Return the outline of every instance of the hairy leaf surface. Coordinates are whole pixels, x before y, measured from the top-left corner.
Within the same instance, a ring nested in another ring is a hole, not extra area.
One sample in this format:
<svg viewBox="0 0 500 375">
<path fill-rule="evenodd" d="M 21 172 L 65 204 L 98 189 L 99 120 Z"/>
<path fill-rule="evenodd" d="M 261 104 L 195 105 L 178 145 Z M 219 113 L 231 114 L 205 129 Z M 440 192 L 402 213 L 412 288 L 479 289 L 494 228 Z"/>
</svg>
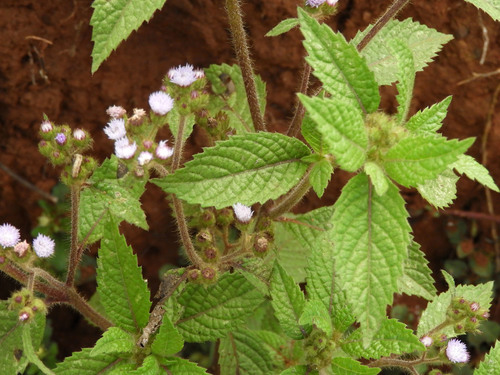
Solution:
<svg viewBox="0 0 500 375">
<path fill-rule="evenodd" d="M 494 347 L 490 349 L 489 353 L 485 356 L 484 360 L 480 363 L 478 368 L 474 372 L 475 375 L 487 375 L 496 374 L 500 373 L 500 342 L 498 339 L 495 343 Z"/>
<path fill-rule="evenodd" d="M 248 206 L 258 202 L 263 203 L 270 199 L 274 199 L 287 192 L 297 184 L 307 169 L 307 164 L 301 161 L 301 158 L 310 154 L 308 147 L 297 139 L 285 136 L 278 133 L 268 133 L 263 132 L 254 134 L 236 135 L 225 141 L 217 143 L 214 147 L 206 148 L 203 153 L 195 155 L 193 160 L 187 163 L 185 167 L 162 179 L 157 179 L 153 182 L 169 193 L 174 193 L 180 198 L 192 204 L 200 204 L 205 207 L 212 206 L 223 208 L 239 202 Z"/>
<path fill-rule="evenodd" d="M 329 161 L 325 159 L 323 159 L 316 163 L 313 167 L 310 173 L 309 179 L 312 187 L 315 192 L 320 199 L 322 197 L 330 179 L 333 172 L 333 167 Z"/>
<path fill-rule="evenodd" d="M 467 1 L 485 12 L 492 18 L 497 21 L 500 21 L 500 2 L 497 0 L 465 0 Z"/>
<path fill-rule="evenodd" d="M 357 361 L 351 358 L 337 357 L 333 359 L 331 368 L 333 375 L 374 375 L 380 373 L 380 368 L 372 367 L 374 368 L 368 367 L 363 365 Z"/>
<path fill-rule="evenodd" d="M 416 75 L 412 51 L 406 46 L 405 42 L 398 39 L 394 39 L 387 42 L 392 53 L 396 58 L 398 66 L 397 81 L 396 87 L 398 91 L 396 98 L 398 102 L 398 107 L 396 116 L 400 123 L 405 123 L 410 107 L 413 91 L 415 76 Z"/>
<path fill-rule="evenodd" d="M 299 20 L 296 18 L 290 18 L 282 21 L 267 33 L 267 34 L 264 35 L 268 37 L 277 36 L 283 34 L 287 32 L 292 29 L 299 24 Z"/>
<path fill-rule="evenodd" d="M 66 357 L 63 362 L 60 362 L 54 370 L 55 373 L 59 375 L 88 375 L 103 374 L 103 375 L 112 373 L 116 374 L 121 372 L 125 373 L 130 370 L 135 369 L 135 364 L 130 363 L 123 359 L 119 359 L 116 355 L 108 354 L 102 354 L 94 356 L 91 355 L 92 348 L 85 348 L 78 352 L 74 352 L 70 357 Z"/>
<path fill-rule="evenodd" d="M 446 207 L 453 203 L 453 201 L 456 197 L 457 187 L 456 189 L 456 184 L 459 178 L 449 167 L 443 171 L 434 179 L 425 181 L 424 183 L 418 185 L 417 189 L 424 199 L 435 207 L 440 208 Z"/>
<path fill-rule="evenodd" d="M 176 357 L 171 357 L 167 358 L 162 358 L 158 359 L 163 369 L 163 373 L 171 374 L 176 375 L 203 375 L 207 374 L 206 369 L 199 366 L 195 363 L 185 359 Z"/>
<path fill-rule="evenodd" d="M 428 262 L 425 257 L 424 253 L 420 249 L 420 245 L 413 240 L 408 247 L 408 258 L 405 263 L 403 276 L 398 281 L 399 293 L 404 293 L 408 295 L 414 295 L 422 297 L 428 300 L 432 300 L 436 295 L 436 289 L 434 285 L 434 280 L 432 276 L 432 272 L 428 266 Z"/>
<path fill-rule="evenodd" d="M 125 353 L 131 353 L 135 345 L 133 341 L 133 337 L 127 332 L 117 327 L 110 327 L 95 344 L 91 351 L 91 356 L 96 356 L 104 354 L 110 354 L 119 355 Z"/>
<path fill-rule="evenodd" d="M 457 161 L 450 166 L 455 169 L 460 173 L 465 174 L 469 179 L 476 180 L 483 185 L 494 191 L 498 192 L 500 191 L 487 169 L 482 165 L 476 161 L 473 157 L 466 155 L 460 155 Z"/>
<path fill-rule="evenodd" d="M 165 314 L 162 319 L 162 323 L 158 332 L 151 347 L 153 353 L 162 356 L 168 356 L 173 355 L 179 352 L 183 348 L 184 344 L 183 338 L 174 326 L 169 317 Z"/>
<path fill-rule="evenodd" d="M 440 129 L 443 121 L 447 114 L 447 110 L 452 100 L 452 96 L 449 96 L 440 102 L 433 105 L 423 110 L 418 112 L 411 117 L 405 125 L 407 129 L 415 133 L 420 134 L 425 134 L 432 135 L 436 133 L 436 131 Z"/>
</svg>

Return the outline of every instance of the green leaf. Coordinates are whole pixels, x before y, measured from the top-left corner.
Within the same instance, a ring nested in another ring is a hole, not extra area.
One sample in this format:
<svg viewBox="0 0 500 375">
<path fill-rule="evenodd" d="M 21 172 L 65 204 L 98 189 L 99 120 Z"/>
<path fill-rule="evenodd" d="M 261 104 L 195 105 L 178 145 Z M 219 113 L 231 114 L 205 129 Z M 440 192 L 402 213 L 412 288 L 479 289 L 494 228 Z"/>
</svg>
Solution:
<svg viewBox="0 0 500 375">
<path fill-rule="evenodd" d="M 230 66 L 226 64 L 221 65 L 211 65 L 205 72 L 207 78 L 212 84 L 212 91 L 219 97 L 212 97 L 214 109 L 215 113 L 221 110 L 228 115 L 230 125 L 240 134 L 255 131 L 248 102 L 240 66 L 236 65 Z M 255 75 L 256 86 L 260 109 L 261 113 L 264 114 L 266 105 L 266 83 L 257 75 Z"/>
<path fill-rule="evenodd" d="M 485 357 L 483 361 L 479 365 L 479 367 L 475 370 L 474 375 L 487 375 L 496 374 L 500 373 L 500 341 L 497 340 L 494 347 L 490 351 Z"/>
<path fill-rule="evenodd" d="M 151 347 L 153 353 L 162 356 L 168 356 L 173 355 L 179 352 L 184 346 L 184 342 L 183 338 L 174 326 L 169 317 L 165 314 L 162 320 L 162 324 L 156 337 Z"/>
<path fill-rule="evenodd" d="M 398 285 L 399 293 L 405 293 L 408 295 L 414 295 L 422 297 L 428 300 L 432 300 L 436 295 L 436 289 L 434 285 L 434 280 L 432 276 L 432 272 L 428 266 L 428 263 L 423 252 L 420 249 L 419 244 L 412 240 L 408 248 L 408 258 L 405 263 L 403 276 L 398 281 Z"/>
<path fill-rule="evenodd" d="M 333 327 L 331 319 L 329 312 L 323 302 L 318 300 L 308 300 L 305 305 L 301 317 L 300 315 L 299 323 L 303 326 L 310 326 L 315 325 L 329 336 L 333 335 Z"/>
<path fill-rule="evenodd" d="M 274 309 L 276 318 L 278 319 L 283 330 L 289 337 L 300 340 L 306 336 L 309 327 L 304 326 L 299 323 L 299 319 L 303 311 L 305 302 L 304 295 L 300 289 L 299 285 L 294 282 L 291 276 L 287 274 L 283 267 L 276 261 L 270 282 L 271 282 L 270 292 L 272 298 L 271 302 Z"/>
<path fill-rule="evenodd" d="M 273 369 L 273 362 L 266 348 L 262 344 L 260 337 L 256 332 L 244 329 L 232 332 L 220 341 L 219 354 L 219 363 L 221 370 L 221 374 L 259 375 L 260 374 L 264 375 L 271 374 Z"/>
<path fill-rule="evenodd" d="M 55 373 L 59 375 L 83 375 L 108 374 L 113 373 L 117 374 L 121 372 L 122 374 L 128 372 L 125 370 L 133 370 L 136 366 L 123 359 L 119 359 L 116 355 L 108 354 L 103 354 L 95 356 L 91 355 L 92 348 L 84 348 L 82 351 L 73 353 L 70 357 L 66 357 L 63 362 L 59 363 L 54 370 Z"/>
<path fill-rule="evenodd" d="M 207 374 L 206 369 L 200 367 L 195 363 L 189 361 L 185 359 L 175 357 L 171 357 L 167 359 L 163 358 L 159 360 L 165 373 L 175 375 L 203 375 Z"/>
<path fill-rule="evenodd" d="M 223 208 L 239 202 L 248 206 L 258 202 L 263 203 L 270 199 L 274 199 L 287 192 L 297 184 L 307 169 L 307 164 L 299 160 L 310 153 L 308 147 L 297 139 L 285 136 L 278 133 L 262 133 L 239 135 L 231 137 L 228 141 L 219 142 L 213 147 L 205 149 L 203 153 L 195 155 L 193 160 L 187 163 L 185 167 L 162 179 L 157 179 L 153 181 L 166 192 L 175 193 L 180 198 L 192 204 L 198 203 L 205 207 L 212 206 Z"/>
<path fill-rule="evenodd" d="M 384 158 L 384 167 L 389 176 L 402 185 L 407 187 L 416 186 L 423 183 L 428 180 L 434 179 L 442 172 L 472 145 L 475 139 L 469 138 L 459 142 L 457 139 L 449 140 L 441 136 L 421 136 L 413 136 L 403 139 L 391 148 L 386 154 Z"/>
<path fill-rule="evenodd" d="M 438 208 L 448 207 L 456 197 L 457 187 L 456 189 L 456 184 L 459 178 L 450 168 L 443 170 L 435 179 L 425 181 L 424 183 L 417 186 L 417 189 L 424 199 L 435 207 Z"/>
<path fill-rule="evenodd" d="M 373 368 L 365 366 L 361 364 L 357 361 L 351 358 L 346 358 L 338 357 L 333 359 L 331 369 L 332 367 L 332 375 L 373 375 L 378 374 L 382 369 L 374 367 Z"/>
<path fill-rule="evenodd" d="M 404 42 L 398 39 L 394 39 L 387 42 L 393 56 L 395 56 L 398 64 L 398 71 L 397 78 L 398 82 L 396 85 L 398 92 L 396 98 L 398 102 L 398 112 L 396 116 L 400 123 L 405 123 L 410 107 L 413 91 L 415 76 L 416 75 L 412 51 L 408 48 Z"/>
<path fill-rule="evenodd" d="M 500 2 L 497 0 L 465 0 L 467 1 L 485 12 L 492 18 L 497 21 L 500 21 Z"/>
<path fill-rule="evenodd" d="M 179 126 L 181 119 L 181 117 L 175 105 L 172 110 L 168 112 L 166 121 L 168 122 L 170 130 L 174 137 L 177 137 L 179 128 Z M 195 117 L 193 113 L 191 113 L 184 117 L 185 122 L 182 137 L 183 141 L 187 140 L 192 133 L 194 127 L 195 121 Z"/>
<path fill-rule="evenodd" d="M 287 336 L 264 330 L 255 331 L 261 343 L 268 351 L 274 364 L 278 367 L 283 368 L 291 363 L 298 363 L 302 357 L 303 359 L 303 346 L 301 341 L 291 341 Z"/>
<path fill-rule="evenodd" d="M 322 197 L 330 179 L 333 172 L 333 167 L 329 161 L 325 159 L 323 159 L 315 164 L 312 169 L 310 173 L 309 180 L 312 187 L 320 199 Z"/>
<path fill-rule="evenodd" d="M 165 0 L 95 0 L 92 4 L 94 11 L 90 23 L 93 27 L 92 38 L 94 42 L 94 47 L 92 53 L 92 74 L 96 71 L 104 60 L 108 58 L 112 51 L 116 49 L 120 43 L 130 35 L 132 31 L 136 30 L 142 25 L 144 21 L 148 21 L 153 15 L 155 11 L 163 7 Z"/>
<path fill-rule="evenodd" d="M 87 242 L 90 244 L 102 238 L 107 221 L 108 215 L 103 215 L 107 209 L 113 217 L 120 222 L 124 220 L 141 228 L 147 230 L 148 226 L 145 214 L 142 209 L 139 199 L 145 190 L 144 186 L 146 181 L 137 179 L 135 176 L 129 175 L 119 179 L 117 178 L 118 160 L 114 155 L 110 159 L 106 159 L 102 164 L 94 173 L 90 181 L 90 186 L 84 189 L 81 193 L 80 199 L 79 222 L 79 239 L 82 239 L 92 230 L 91 234 Z M 98 223 L 96 227 L 93 229 L 93 226 Z"/>
<path fill-rule="evenodd" d="M 476 161 L 473 157 L 466 155 L 460 155 L 457 161 L 449 167 L 456 169 L 460 174 L 464 174 L 472 180 L 476 180 L 483 185 L 496 192 L 500 192 L 499 188 L 495 183 L 487 169 L 482 165 Z"/>
<path fill-rule="evenodd" d="M 375 194 L 368 178 L 365 174 L 359 174 L 348 182 L 336 203 L 333 221 L 332 240 L 334 244 L 335 266 L 342 287 L 345 291 L 353 312 L 358 318 L 364 331 L 365 345 L 376 331 L 380 322 L 385 316 L 386 305 L 392 303 L 393 293 L 398 290 L 397 281 L 403 273 L 403 264 L 407 257 L 407 247 L 410 241 L 409 233 L 411 229 L 407 221 L 407 214 L 404 201 L 395 186 L 391 183 L 385 195 L 381 197 Z"/>
<path fill-rule="evenodd" d="M 317 128 L 316 124 L 307 113 L 304 117 L 301 128 L 301 132 L 303 136 L 306 141 L 316 153 L 322 155 L 329 152 L 326 150 L 327 146 L 324 141 L 322 134 Z"/>
<path fill-rule="evenodd" d="M 357 108 L 346 102 L 339 100 L 312 98 L 299 94 L 299 98 L 307 110 L 310 117 L 316 122 L 317 130 L 321 133 L 326 144 L 329 150 L 335 157 L 340 167 L 347 171 L 351 172 L 356 170 L 364 163 L 366 156 L 366 148 L 368 144 L 368 138 L 361 112 Z"/>
<path fill-rule="evenodd" d="M 449 290 L 448 291 L 453 295 L 455 294 L 456 288 L 455 280 L 453 278 L 449 273 L 444 270 L 441 270 L 442 273 L 444 278 L 448 285 Z"/>
<path fill-rule="evenodd" d="M 127 375 L 163 375 L 165 372 L 160 369 L 160 366 L 156 357 L 152 355 L 148 355 L 143 361 L 141 366 L 135 370 L 133 371 L 128 372 Z"/>
<path fill-rule="evenodd" d="M 106 331 L 104 332 L 101 338 L 97 341 L 95 345 L 92 349 L 90 355 L 95 356 L 105 354 L 114 354 L 118 355 L 126 353 L 130 353 L 131 354 L 135 346 L 133 339 L 129 333 L 117 327 L 111 327 Z"/>
<path fill-rule="evenodd" d="M 397 58 L 392 54 L 388 44 L 392 40 L 397 39 L 403 41 L 411 51 L 413 56 L 415 66 L 414 67 L 415 72 L 422 71 L 425 66 L 434 58 L 441 49 L 443 45 L 452 39 L 452 36 L 440 33 L 407 17 L 404 21 L 393 20 L 389 21 L 374 37 L 362 51 L 361 55 L 365 58 L 369 68 L 374 72 L 376 81 L 380 85 L 388 85 L 397 80 L 398 68 Z M 372 25 L 355 36 L 351 43 L 355 45 L 359 43 L 372 27 Z"/>
<path fill-rule="evenodd" d="M 148 323 L 149 311 L 151 304 L 149 292 L 146 282 L 142 278 L 141 268 L 137 264 L 137 257 L 126 243 L 125 239 L 119 232 L 117 225 L 110 219 L 105 227 L 105 234 L 101 242 L 101 247 L 99 251 L 97 274 L 98 291 L 107 316 L 119 327 L 128 332 L 137 333 Z"/>
<path fill-rule="evenodd" d="M 389 181 L 386 176 L 383 170 L 379 165 L 374 162 L 368 161 L 363 166 L 365 172 L 370 178 L 370 180 L 374 187 L 376 192 L 379 196 L 383 196 L 387 190 L 389 186 Z"/>
<path fill-rule="evenodd" d="M 406 328 L 405 324 L 400 322 L 395 319 L 383 319 L 379 322 L 380 328 L 375 334 L 368 347 L 364 348 L 364 334 L 361 329 L 355 331 L 341 343 L 342 350 L 354 357 L 362 357 L 368 359 L 372 358 L 376 359 L 393 354 L 399 354 L 410 353 L 414 351 L 424 351 L 425 347 L 411 329 Z"/>
<path fill-rule="evenodd" d="M 28 359 L 24 350 L 22 337 L 24 324 L 29 324 L 31 340 L 33 348 L 37 350 L 41 343 L 45 327 L 45 316 L 42 314 L 36 314 L 32 323 L 21 323 L 19 320 L 19 310 L 9 310 L 9 301 L 0 301 L 0 341 L 1 345 L 0 356 L 0 374 L 14 374 L 23 373 L 28 363 Z"/>
<path fill-rule="evenodd" d="M 242 325 L 245 320 L 263 301 L 263 297 L 245 277 L 240 274 L 227 274 L 222 275 L 217 284 L 207 287 L 200 285 L 188 284 L 183 293 L 178 299 L 179 303 L 185 307 L 184 311 L 180 319 L 175 323 L 179 331 L 186 341 L 197 342 L 209 341 L 224 337 L 226 333 Z"/>
<path fill-rule="evenodd" d="M 267 37 L 271 37 L 280 35 L 285 33 L 297 26 L 299 24 L 299 20 L 296 18 L 290 18 L 282 21 L 272 29 L 266 34 L 264 35 Z"/>
<path fill-rule="evenodd" d="M 355 47 L 347 42 L 342 34 L 333 32 L 330 27 L 325 24 L 320 24 L 303 10 L 299 8 L 298 13 L 301 31 L 305 38 L 304 45 L 309 55 L 306 59 L 314 70 L 313 74 L 323 83 L 324 87 L 334 98 L 349 101 L 353 107 L 360 107 L 364 113 L 371 113 L 377 110 L 380 102 L 379 90 L 373 73 L 369 69 L 364 58 L 360 56 Z"/>
<path fill-rule="evenodd" d="M 407 129 L 415 133 L 433 135 L 441 128 L 443 121 L 447 114 L 447 110 L 452 100 L 452 96 L 448 96 L 447 98 L 423 110 L 418 112 L 411 117 L 405 125 Z"/>
<path fill-rule="evenodd" d="M 275 245 L 279 249 L 278 258 L 281 265 L 294 280 L 297 283 L 305 282 L 306 273 L 305 268 L 307 264 L 307 258 L 311 251 L 319 247 L 324 246 L 322 239 L 326 236 L 326 231 L 331 229 L 331 218 L 333 214 L 333 207 L 329 206 L 313 210 L 305 214 L 297 215 L 289 214 L 285 215 L 286 221 L 274 222 Z"/>
<path fill-rule="evenodd" d="M 308 371 L 309 369 L 307 365 L 298 365 L 289 368 L 281 372 L 280 375 L 316 375 L 319 373 L 315 370 L 311 371 Z"/>
</svg>

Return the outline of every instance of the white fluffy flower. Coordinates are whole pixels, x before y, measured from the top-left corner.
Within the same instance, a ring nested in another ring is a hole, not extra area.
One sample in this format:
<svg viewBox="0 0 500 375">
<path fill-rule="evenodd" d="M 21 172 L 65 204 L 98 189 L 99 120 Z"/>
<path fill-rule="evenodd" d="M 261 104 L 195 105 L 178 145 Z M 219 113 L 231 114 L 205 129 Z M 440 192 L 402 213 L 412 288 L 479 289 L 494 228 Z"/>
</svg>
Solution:
<svg viewBox="0 0 500 375">
<path fill-rule="evenodd" d="M 33 249 L 37 256 L 43 258 L 49 257 L 54 254 L 55 248 L 55 242 L 49 237 L 45 235 L 41 234 L 39 234 L 35 239 L 33 242 Z"/>
<path fill-rule="evenodd" d="M 172 150 L 174 149 L 166 145 L 167 141 L 163 140 L 164 141 L 160 141 L 157 147 L 155 152 L 157 157 L 160 159 L 164 160 L 172 156 L 174 151 Z"/>
<path fill-rule="evenodd" d="M 73 137 L 77 140 L 81 140 L 85 139 L 86 136 L 85 132 L 81 129 L 75 129 L 73 133 Z"/>
<path fill-rule="evenodd" d="M 161 91 L 157 91 L 150 94 L 149 99 L 149 104 L 152 110 L 155 114 L 163 116 L 169 112 L 173 107 L 174 102 L 173 98 L 165 92 Z"/>
<path fill-rule="evenodd" d="M 426 347 L 430 347 L 433 343 L 433 339 L 429 336 L 423 336 L 420 340 L 421 343 Z"/>
<path fill-rule="evenodd" d="M 454 363 L 463 363 L 468 362 L 470 357 L 465 344 L 459 340 L 455 339 L 452 339 L 448 341 L 446 350 L 446 354 L 449 360 Z"/>
<path fill-rule="evenodd" d="M 47 133 L 53 130 L 52 124 L 48 121 L 43 121 L 41 125 L 41 130 L 42 132 Z"/>
<path fill-rule="evenodd" d="M 0 245 L 5 248 L 10 247 L 14 247 L 20 240 L 20 233 L 18 229 L 10 224 L 6 223 L 0 226 Z"/>
<path fill-rule="evenodd" d="M 126 111 L 123 107 L 114 105 L 107 108 L 106 112 L 110 117 L 115 118 L 119 118 L 123 117 L 126 113 Z"/>
<path fill-rule="evenodd" d="M 119 139 L 115 142 L 115 154 L 118 158 L 125 159 L 129 159 L 133 157 L 137 149 L 137 145 L 135 141 L 132 145 L 130 142 L 127 137 L 124 137 Z"/>
<path fill-rule="evenodd" d="M 331 6 L 335 6 L 338 1 L 339 0 L 326 0 L 327 4 Z"/>
<path fill-rule="evenodd" d="M 240 203 L 237 203 L 232 206 L 236 217 L 239 221 L 243 223 L 247 223 L 251 220 L 253 213 L 250 206 L 246 206 Z"/>
<path fill-rule="evenodd" d="M 109 139 L 113 140 L 117 140 L 126 136 L 126 133 L 125 122 L 123 119 L 119 119 L 113 118 L 104 129 L 105 134 L 107 135 Z"/>
<path fill-rule="evenodd" d="M 138 161 L 139 165 L 143 166 L 148 163 L 153 159 L 153 155 L 150 152 L 144 151 L 139 154 Z"/>
<path fill-rule="evenodd" d="M 193 66 L 189 64 L 184 65 L 186 66 L 179 66 L 175 68 L 171 68 L 168 72 L 168 76 L 171 82 L 180 86 L 185 87 L 190 85 L 197 80 L 200 76 L 200 72 L 194 70 Z"/>
</svg>

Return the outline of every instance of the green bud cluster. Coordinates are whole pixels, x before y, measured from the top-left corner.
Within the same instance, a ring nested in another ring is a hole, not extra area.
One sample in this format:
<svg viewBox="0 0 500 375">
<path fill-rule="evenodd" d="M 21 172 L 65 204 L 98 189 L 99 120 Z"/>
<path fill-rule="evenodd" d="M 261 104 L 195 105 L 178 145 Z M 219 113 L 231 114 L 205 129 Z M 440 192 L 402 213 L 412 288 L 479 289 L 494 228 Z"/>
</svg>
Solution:
<svg viewBox="0 0 500 375">
<path fill-rule="evenodd" d="M 34 297 L 33 292 L 27 289 L 28 288 L 24 288 L 19 291 L 13 293 L 9 300 L 9 310 L 13 310 L 18 311 L 19 320 L 25 323 L 31 321 L 37 313 L 47 315 L 47 307 L 43 300 Z"/>
<path fill-rule="evenodd" d="M 403 126 L 399 125 L 395 118 L 382 112 L 373 112 L 375 113 L 368 114 L 365 119 L 365 124 L 368 134 L 369 141 L 368 158 L 375 161 L 380 160 L 382 157 L 389 149 L 406 136 L 406 130 Z"/>
<path fill-rule="evenodd" d="M 321 330 L 315 327 L 314 327 L 310 335 L 303 342 L 306 359 L 306 363 L 310 364 L 314 368 L 320 370 L 330 365 L 332 360 L 333 354 L 336 348 L 336 343 Z"/>
<path fill-rule="evenodd" d="M 229 136 L 234 134 L 234 129 L 230 125 L 229 119 L 226 113 L 219 111 L 216 115 L 212 117 L 207 110 L 200 110 L 196 115 L 196 120 L 197 124 L 206 130 L 208 134 L 212 137 L 214 141 L 221 140 L 226 140 Z"/>
<path fill-rule="evenodd" d="M 183 87 L 171 82 L 167 74 L 163 79 L 163 83 L 166 88 L 167 93 L 175 100 L 175 105 L 180 115 L 184 116 L 193 113 L 197 113 L 207 106 L 209 99 L 209 92 L 205 89 L 207 82 L 206 76 L 196 79 L 191 85 Z"/>
</svg>

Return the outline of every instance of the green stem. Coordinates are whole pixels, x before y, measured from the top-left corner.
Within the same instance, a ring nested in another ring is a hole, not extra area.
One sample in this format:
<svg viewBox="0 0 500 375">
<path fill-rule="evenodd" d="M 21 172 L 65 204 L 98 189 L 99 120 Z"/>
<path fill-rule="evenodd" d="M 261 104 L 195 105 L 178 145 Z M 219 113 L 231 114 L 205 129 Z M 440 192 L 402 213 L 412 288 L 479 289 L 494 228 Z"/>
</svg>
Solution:
<svg viewBox="0 0 500 375">
<path fill-rule="evenodd" d="M 172 159 L 172 173 L 179 168 L 183 152 L 184 144 L 184 131 L 186 120 L 186 116 L 180 116 L 179 125 L 175 141 L 174 152 Z"/>
<path fill-rule="evenodd" d="M 241 67 L 243 79 L 252 118 L 256 131 L 266 131 L 266 128 L 259 104 L 252 64 L 245 31 L 244 28 L 241 8 L 239 0 L 226 0 L 226 8 L 230 29 L 232 35 L 234 47 L 239 66 Z"/>
<path fill-rule="evenodd" d="M 40 371 L 47 375 L 56 375 L 53 371 L 47 367 L 45 365 L 39 358 L 36 354 L 32 343 L 31 336 L 30 323 L 24 323 L 22 329 L 22 337 L 24 353 L 27 357 L 29 361 L 37 366 Z"/>
<path fill-rule="evenodd" d="M 71 237 L 70 254 L 68 262 L 68 268 L 66 282 L 66 286 L 71 286 L 74 284 L 75 274 L 81 258 L 81 252 L 78 245 L 78 225 L 80 193 L 80 185 L 71 185 Z"/>
<path fill-rule="evenodd" d="M 359 43 L 357 46 L 358 51 L 361 52 L 368 44 L 373 38 L 393 17 L 395 17 L 398 12 L 402 10 L 402 8 L 408 4 L 410 0 L 395 0 L 393 3 L 386 11 L 382 16 L 369 31 Z"/>
</svg>

